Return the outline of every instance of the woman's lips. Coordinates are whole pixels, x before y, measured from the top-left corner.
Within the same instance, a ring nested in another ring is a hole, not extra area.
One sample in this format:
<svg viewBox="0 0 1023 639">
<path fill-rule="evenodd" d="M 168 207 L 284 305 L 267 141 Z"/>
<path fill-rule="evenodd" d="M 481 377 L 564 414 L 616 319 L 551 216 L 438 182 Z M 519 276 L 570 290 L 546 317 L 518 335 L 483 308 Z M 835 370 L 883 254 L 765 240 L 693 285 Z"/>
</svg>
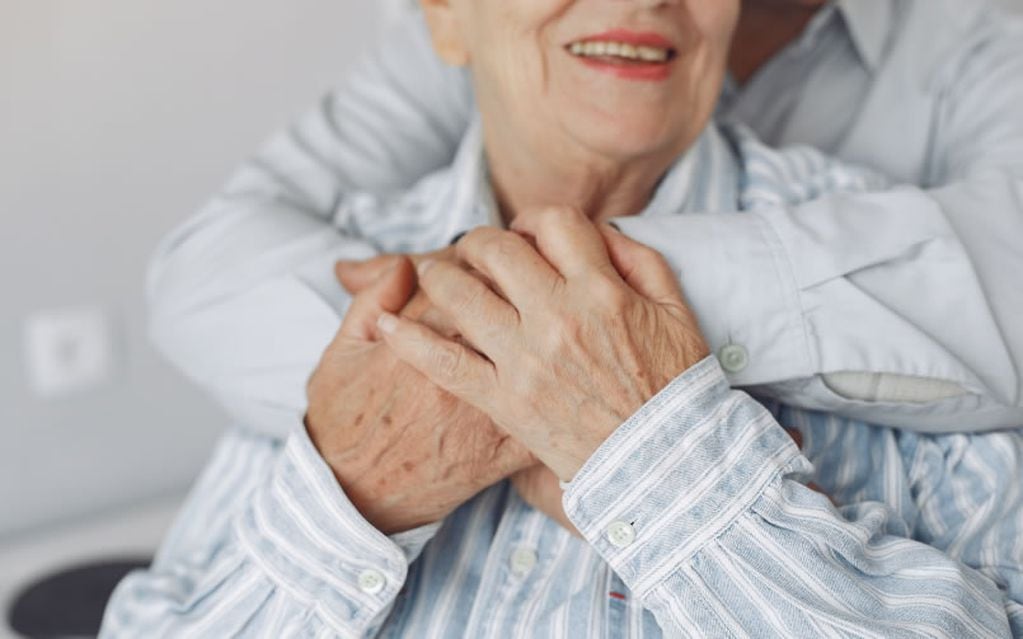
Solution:
<svg viewBox="0 0 1023 639">
<path fill-rule="evenodd" d="M 642 81 L 664 81 L 671 75 L 671 62 L 655 63 L 637 63 L 623 62 L 612 59 L 596 58 L 580 58 L 581 62 L 587 66 L 599 71 L 612 74 L 623 79 Z"/>
<path fill-rule="evenodd" d="M 566 51 L 591 68 L 631 80 L 659 81 L 667 78 L 671 72 L 671 65 L 676 53 L 672 43 L 665 37 L 653 32 L 638 32 L 620 29 L 582 38 L 565 46 Z"/>
<path fill-rule="evenodd" d="M 606 32 L 585 37 L 580 39 L 579 42 L 611 41 L 630 44 L 636 46 L 642 46 L 657 47 L 665 49 L 671 49 L 675 46 L 669 39 L 655 32 L 641 32 L 624 29 L 614 29 Z"/>
</svg>

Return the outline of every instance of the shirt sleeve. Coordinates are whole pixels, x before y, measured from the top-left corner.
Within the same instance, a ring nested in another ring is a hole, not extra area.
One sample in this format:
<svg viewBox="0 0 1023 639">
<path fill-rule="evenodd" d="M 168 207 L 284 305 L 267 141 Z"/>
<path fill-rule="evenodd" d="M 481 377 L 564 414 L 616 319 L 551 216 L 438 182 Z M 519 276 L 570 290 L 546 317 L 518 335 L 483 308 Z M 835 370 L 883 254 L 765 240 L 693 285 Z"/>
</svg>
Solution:
<svg viewBox="0 0 1023 639">
<path fill-rule="evenodd" d="M 444 67 L 433 53 L 423 21 L 415 15 L 401 22 L 390 37 L 356 63 L 346 83 L 285 131 L 272 139 L 254 159 L 246 163 L 210 203 L 160 243 L 151 265 L 147 285 L 152 339 L 169 360 L 205 389 L 241 423 L 283 437 L 278 428 L 305 410 L 305 381 L 336 330 L 349 299 L 333 279 L 333 263 L 338 259 L 362 259 L 377 253 L 380 246 L 352 223 L 342 223 L 337 214 L 358 193 L 401 193 L 423 175 L 448 164 L 469 119 L 469 86 L 462 73 Z"/>
<path fill-rule="evenodd" d="M 303 429 L 298 428 L 284 444 L 263 436 L 235 432 L 224 439 L 150 568 L 130 575 L 118 586 L 107 607 L 101 637 L 241 637 L 256 628 L 260 636 L 312 636 L 373 637 L 395 604 L 411 564 L 440 525 L 436 523 L 388 538 L 365 520 L 346 497 Z"/>
<path fill-rule="evenodd" d="M 680 273 L 685 292 L 715 350 L 728 348 L 722 361 L 732 382 L 794 405 L 830 411 L 888 425 L 938 432 L 953 431 L 966 425 L 979 430 L 1010 427 L 1023 422 L 1023 292 L 1016 273 L 1023 273 L 1023 122 L 1023 32 L 1018 23 L 1004 19 L 1005 24 L 981 26 L 947 60 L 934 82 L 934 136 L 923 188 L 909 185 L 856 190 L 843 175 L 854 176 L 861 170 L 822 160 L 820 155 L 805 149 L 771 150 L 745 137 L 738 145 L 749 168 L 745 204 L 754 209 L 739 215 L 691 215 L 615 219 L 622 231 L 663 253 Z"/>
<path fill-rule="evenodd" d="M 718 363 L 710 357 L 674 381 L 617 430 L 588 461 L 568 486 L 563 503 L 571 520 L 669 634 L 687 636 L 698 627 L 702 636 L 832 636 L 864 633 L 880 636 L 1023 636 L 1023 556 L 1018 545 L 1023 529 L 1023 434 L 1016 432 L 965 437 L 954 462 L 941 453 L 942 438 L 925 438 L 892 457 L 863 455 L 875 467 L 865 477 L 909 471 L 917 516 L 908 521 L 880 501 L 862 501 L 836 510 L 828 498 L 804 485 L 813 468 L 769 412 L 741 391 L 730 390 Z M 845 428 L 868 434 L 884 430 L 849 421 Z M 837 456 L 856 455 L 856 449 L 842 449 Z"/>
</svg>

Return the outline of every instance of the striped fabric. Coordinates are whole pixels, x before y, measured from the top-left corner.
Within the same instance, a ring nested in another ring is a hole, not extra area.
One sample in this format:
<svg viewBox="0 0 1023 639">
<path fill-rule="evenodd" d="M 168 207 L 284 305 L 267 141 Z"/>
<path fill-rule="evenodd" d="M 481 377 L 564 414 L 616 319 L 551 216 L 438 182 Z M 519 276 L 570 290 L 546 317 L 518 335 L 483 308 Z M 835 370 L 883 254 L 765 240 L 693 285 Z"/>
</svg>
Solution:
<svg viewBox="0 0 1023 639">
<path fill-rule="evenodd" d="M 119 637 L 714 637 L 776 636 L 967 637 L 1023 636 L 1023 431 L 973 435 L 923 436 L 779 405 L 766 406 L 730 387 L 717 361 L 710 357 L 676 379 L 618 429 L 566 487 L 563 505 L 585 540 L 580 540 L 523 502 L 507 483 L 496 484 L 462 506 L 443 522 L 389 537 L 372 528 L 351 505 L 297 419 L 286 443 L 239 427 L 224 437 L 150 570 L 130 575 L 117 589 L 107 610 L 102 637 Z M 865 190 L 879 183 L 874 175 L 847 172 L 810 150 L 770 151 L 740 130 L 711 130 L 669 172 L 643 216 L 748 208 L 813 197 L 819 190 Z M 382 251 L 423 251 L 438 248 L 459 232 L 492 219 L 478 124 L 470 132 L 454 165 L 399 198 L 354 197 L 340 207 L 336 222 Z M 802 455 L 781 426 L 800 430 L 804 440 Z M 813 480 L 831 499 L 806 487 Z"/>
</svg>

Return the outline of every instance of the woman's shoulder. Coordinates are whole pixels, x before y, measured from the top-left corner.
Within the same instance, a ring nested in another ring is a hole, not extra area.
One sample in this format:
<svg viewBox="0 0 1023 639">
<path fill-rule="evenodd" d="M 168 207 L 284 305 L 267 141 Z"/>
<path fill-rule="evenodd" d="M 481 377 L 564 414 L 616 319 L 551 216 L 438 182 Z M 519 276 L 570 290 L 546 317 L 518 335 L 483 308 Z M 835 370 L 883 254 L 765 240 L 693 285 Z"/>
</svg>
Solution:
<svg viewBox="0 0 1023 639">
<path fill-rule="evenodd" d="M 766 207 L 793 206 L 834 194 L 871 192 L 882 190 L 890 186 L 889 181 L 879 173 L 867 167 L 846 162 L 825 154 L 810 146 L 796 145 L 774 148 L 761 141 L 751 129 L 744 125 L 732 123 L 720 127 L 723 135 L 730 143 L 738 159 L 742 175 L 740 181 L 740 210 L 753 210 Z"/>
<path fill-rule="evenodd" d="M 423 177 L 407 190 L 389 193 L 356 192 L 345 196 L 336 211 L 334 222 L 338 228 L 355 232 L 362 237 L 370 239 L 383 252 L 421 252 L 433 250 L 446 245 L 454 233 L 484 222 L 486 216 L 481 216 L 479 209 L 485 198 L 484 190 L 486 186 L 482 142 L 478 125 L 472 125 L 466 133 L 452 163 Z"/>
</svg>

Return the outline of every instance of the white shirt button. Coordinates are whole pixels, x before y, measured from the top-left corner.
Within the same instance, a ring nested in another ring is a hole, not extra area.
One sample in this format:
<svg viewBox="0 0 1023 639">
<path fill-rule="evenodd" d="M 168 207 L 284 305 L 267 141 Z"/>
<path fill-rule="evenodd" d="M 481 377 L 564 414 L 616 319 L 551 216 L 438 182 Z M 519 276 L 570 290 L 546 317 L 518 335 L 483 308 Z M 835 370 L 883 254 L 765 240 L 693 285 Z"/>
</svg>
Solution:
<svg viewBox="0 0 1023 639">
<path fill-rule="evenodd" d="M 385 584 L 385 578 L 383 574 L 376 570 L 372 569 L 366 569 L 359 574 L 358 581 L 358 585 L 361 591 L 367 594 L 373 595 L 382 591 Z"/>
<path fill-rule="evenodd" d="M 724 370 L 729 373 L 738 373 L 746 369 L 749 363 L 749 355 L 747 351 L 743 346 L 736 344 L 729 344 L 722 347 L 718 353 L 718 358 L 721 365 Z"/>
<path fill-rule="evenodd" d="M 632 525 L 624 521 L 614 521 L 608 527 L 606 533 L 608 539 L 612 545 L 619 548 L 623 548 L 631 544 L 635 539 L 635 531 Z"/>
<path fill-rule="evenodd" d="M 532 549 L 522 547 L 516 549 L 512 554 L 510 560 L 510 567 L 513 573 L 517 576 L 524 576 L 530 572 L 535 566 L 538 559 L 536 554 Z"/>
</svg>

